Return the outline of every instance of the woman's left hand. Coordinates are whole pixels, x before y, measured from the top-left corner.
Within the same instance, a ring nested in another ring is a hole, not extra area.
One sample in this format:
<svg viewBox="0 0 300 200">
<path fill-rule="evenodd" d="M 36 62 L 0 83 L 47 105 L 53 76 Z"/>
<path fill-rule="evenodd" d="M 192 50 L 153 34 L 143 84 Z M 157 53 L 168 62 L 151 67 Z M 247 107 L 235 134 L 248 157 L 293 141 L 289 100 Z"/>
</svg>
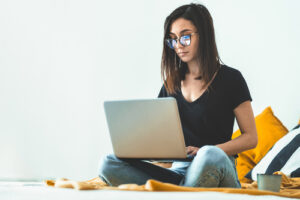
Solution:
<svg viewBox="0 0 300 200">
<path fill-rule="evenodd" d="M 193 155 L 193 156 L 197 154 L 197 151 L 200 149 L 197 147 L 191 146 L 187 146 L 189 147 L 186 147 L 187 154 L 192 155 Z"/>
</svg>

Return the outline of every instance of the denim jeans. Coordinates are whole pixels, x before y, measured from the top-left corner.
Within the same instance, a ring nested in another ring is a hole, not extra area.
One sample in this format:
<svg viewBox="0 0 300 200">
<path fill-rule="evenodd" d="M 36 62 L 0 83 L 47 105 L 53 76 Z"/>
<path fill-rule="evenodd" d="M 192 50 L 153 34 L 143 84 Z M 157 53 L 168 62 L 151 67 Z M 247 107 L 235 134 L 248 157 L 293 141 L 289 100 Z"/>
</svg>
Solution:
<svg viewBox="0 0 300 200">
<path fill-rule="evenodd" d="M 237 176 L 235 165 L 235 159 L 233 156 L 229 156 L 221 149 L 215 146 L 207 145 L 199 149 L 193 160 L 188 162 L 178 161 L 173 162 L 172 167 L 167 169 L 141 160 L 124 159 L 120 159 L 111 154 L 106 156 L 101 159 L 99 169 L 99 177 L 108 184 L 112 186 L 117 186 L 121 184 L 125 184 L 134 183 L 140 185 L 144 184 L 149 179 L 153 179 L 164 182 L 171 183 L 183 186 L 196 187 L 225 187 L 240 188 L 241 186 Z"/>
</svg>

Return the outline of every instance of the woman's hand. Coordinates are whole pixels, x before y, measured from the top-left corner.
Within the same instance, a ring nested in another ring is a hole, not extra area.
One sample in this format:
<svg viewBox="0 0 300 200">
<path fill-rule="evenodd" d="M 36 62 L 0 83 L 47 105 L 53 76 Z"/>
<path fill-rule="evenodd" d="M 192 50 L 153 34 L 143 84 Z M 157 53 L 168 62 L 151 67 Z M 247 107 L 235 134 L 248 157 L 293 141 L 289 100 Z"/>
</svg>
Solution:
<svg viewBox="0 0 300 200">
<path fill-rule="evenodd" d="M 200 149 L 197 147 L 191 146 L 187 146 L 189 147 L 186 147 L 186 150 L 188 155 L 192 155 L 194 156 L 198 153 L 196 152 Z"/>
</svg>

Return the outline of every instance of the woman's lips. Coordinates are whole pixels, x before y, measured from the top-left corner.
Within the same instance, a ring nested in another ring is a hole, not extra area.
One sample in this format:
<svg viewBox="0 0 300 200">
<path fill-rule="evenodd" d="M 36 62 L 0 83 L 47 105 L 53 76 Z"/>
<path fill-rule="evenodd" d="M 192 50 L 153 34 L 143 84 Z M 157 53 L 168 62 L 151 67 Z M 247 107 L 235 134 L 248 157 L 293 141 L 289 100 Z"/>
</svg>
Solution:
<svg viewBox="0 0 300 200">
<path fill-rule="evenodd" d="M 177 54 L 180 56 L 184 56 L 189 52 L 181 52 Z"/>
</svg>

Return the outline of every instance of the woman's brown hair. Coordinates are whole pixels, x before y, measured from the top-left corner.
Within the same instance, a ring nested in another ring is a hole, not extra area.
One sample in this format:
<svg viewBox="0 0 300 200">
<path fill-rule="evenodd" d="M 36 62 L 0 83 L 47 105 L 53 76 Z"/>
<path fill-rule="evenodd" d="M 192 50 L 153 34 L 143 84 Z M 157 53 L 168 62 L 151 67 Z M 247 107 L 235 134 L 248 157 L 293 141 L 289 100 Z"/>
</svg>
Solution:
<svg viewBox="0 0 300 200">
<path fill-rule="evenodd" d="M 188 70 L 187 63 L 182 62 L 174 50 L 168 47 L 166 41 L 169 37 L 170 32 L 170 28 L 172 24 L 176 19 L 181 18 L 191 21 L 196 28 L 199 36 L 199 46 L 197 54 L 198 54 L 199 67 L 201 67 L 200 71 L 202 72 L 201 76 L 204 81 L 204 87 L 206 87 L 213 77 L 216 71 L 220 68 L 221 64 L 221 60 L 218 53 L 215 38 L 214 28 L 213 24 L 213 20 L 209 12 L 206 7 L 200 4 L 191 3 L 191 4 L 181 6 L 174 10 L 166 19 L 164 25 L 164 40 L 162 57 L 161 66 L 161 75 L 166 89 L 169 94 L 173 94 L 180 90 L 181 86 L 181 80 L 185 80 L 185 75 Z"/>
</svg>

